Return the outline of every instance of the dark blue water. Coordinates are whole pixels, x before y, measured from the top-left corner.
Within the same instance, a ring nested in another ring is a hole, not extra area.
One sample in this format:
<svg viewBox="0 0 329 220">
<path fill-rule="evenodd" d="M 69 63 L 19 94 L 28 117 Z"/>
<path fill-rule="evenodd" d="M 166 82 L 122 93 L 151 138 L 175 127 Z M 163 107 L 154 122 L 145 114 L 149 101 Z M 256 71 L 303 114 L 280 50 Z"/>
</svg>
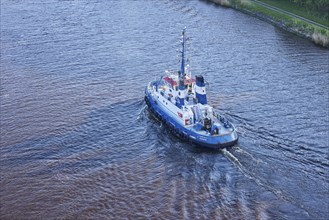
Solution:
<svg viewBox="0 0 329 220">
<path fill-rule="evenodd" d="M 329 214 L 328 156 L 329 130 L 329 52 L 257 19 L 230 9 L 220 8 L 203 1 L 172 0 L 154 1 L 150 0 L 110 1 L 103 0 L 87 1 L 1 0 L 1 85 L 0 120 L 1 124 L 0 173 L 0 219 L 7 219 L 326 219 Z M 221 151 L 207 151 L 179 140 L 149 114 L 143 100 L 143 91 L 148 81 L 161 75 L 165 69 L 179 69 L 176 51 L 181 30 L 186 26 L 191 40 L 189 53 L 194 74 L 203 74 L 210 83 L 209 98 L 212 104 L 236 125 L 240 136 L 239 143 L 232 148 Z"/>
</svg>

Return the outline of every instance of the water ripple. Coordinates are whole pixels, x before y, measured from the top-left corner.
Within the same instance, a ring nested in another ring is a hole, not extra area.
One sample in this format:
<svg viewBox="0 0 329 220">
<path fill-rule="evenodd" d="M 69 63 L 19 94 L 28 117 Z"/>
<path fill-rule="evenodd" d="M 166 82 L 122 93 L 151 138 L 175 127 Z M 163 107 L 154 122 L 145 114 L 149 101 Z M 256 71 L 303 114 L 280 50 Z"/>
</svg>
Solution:
<svg viewBox="0 0 329 220">
<path fill-rule="evenodd" d="M 325 219 L 327 215 L 328 193 L 328 99 L 328 51 L 315 47 L 312 43 L 275 28 L 264 22 L 231 9 L 218 7 L 205 1 L 172 0 L 160 1 L 92 1 L 48 1 L 32 0 L 24 1 L 2 0 L 1 5 L 1 17 L 0 106 L 1 110 L 0 187 L 0 219 L 236 219 Z M 143 99 L 145 84 L 162 74 L 165 69 L 178 69 L 176 49 L 180 31 L 186 26 L 191 37 L 190 51 L 193 74 L 203 74 L 210 83 L 209 101 L 236 125 L 240 136 L 239 143 L 232 148 L 221 151 L 206 150 L 179 139 L 149 113 Z"/>
</svg>

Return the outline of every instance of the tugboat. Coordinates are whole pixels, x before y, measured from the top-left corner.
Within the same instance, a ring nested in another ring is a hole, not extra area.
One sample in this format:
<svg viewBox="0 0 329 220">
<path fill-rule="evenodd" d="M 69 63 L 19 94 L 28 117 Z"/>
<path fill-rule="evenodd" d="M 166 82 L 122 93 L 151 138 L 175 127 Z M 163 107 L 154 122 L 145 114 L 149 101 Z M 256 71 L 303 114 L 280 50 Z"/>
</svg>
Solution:
<svg viewBox="0 0 329 220">
<path fill-rule="evenodd" d="M 186 30 L 183 29 L 181 40 L 181 44 L 182 48 L 180 52 L 181 64 L 180 71 L 175 72 L 167 71 L 157 80 L 149 82 L 145 90 L 145 101 L 149 108 L 149 110 L 175 134 L 185 140 L 190 141 L 204 147 L 218 149 L 232 146 L 236 144 L 238 140 L 237 132 L 234 126 L 224 117 L 215 111 L 213 107 L 208 104 L 206 92 L 206 84 L 203 75 L 192 76 L 189 66 L 185 57 L 186 49 L 186 43 L 188 39 L 186 36 Z"/>
</svg>

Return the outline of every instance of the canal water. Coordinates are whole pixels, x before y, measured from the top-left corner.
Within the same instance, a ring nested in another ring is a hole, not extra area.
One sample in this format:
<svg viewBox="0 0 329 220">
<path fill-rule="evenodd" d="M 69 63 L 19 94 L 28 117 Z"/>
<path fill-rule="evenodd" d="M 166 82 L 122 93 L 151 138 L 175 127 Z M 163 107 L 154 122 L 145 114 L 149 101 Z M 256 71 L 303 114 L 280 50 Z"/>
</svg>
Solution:
<svg viewBox="0 0 329 220">
<path fill-rule="evenodd" d="M 310 42 L 278 29 L 258 19 L 227 8 L 218 7 L 205 1 L 189 0 L 125 0 L 121 1 L 95 0 L 1 0 L 1 91 L 0 204 L 0 219 L 263 219 L 327 219 L 329 214 L 328 157 L 329 127 L 329 51 L 318 47 Z M 145 85 L 151 80 L 161 75 L 167 69 L 180 69 L 176 51 L 181 31 L 185 26 L 190 37 L 189 54 L 193 74 L 203 74 L 209 83 L 208 93 L 210 102 L 236 125 L 240 138 L 237 145 L 229 149 L 210 151 L 179 140 L 150 115 L 143 100 Z"/>
</svg>

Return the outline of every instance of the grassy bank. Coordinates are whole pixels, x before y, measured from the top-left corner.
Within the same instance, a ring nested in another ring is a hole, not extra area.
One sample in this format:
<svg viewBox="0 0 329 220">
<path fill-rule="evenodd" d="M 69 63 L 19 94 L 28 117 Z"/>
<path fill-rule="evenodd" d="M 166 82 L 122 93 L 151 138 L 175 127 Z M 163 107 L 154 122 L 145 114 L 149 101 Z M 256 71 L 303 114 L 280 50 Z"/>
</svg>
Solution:
<svg viewBox="0 0 329 220">
<path fill-rule="evenodd" d="M 255 2 L 248 0 L 209 0 L 215 3 L 228 7 L 231 7 L 258 17 L 262 19 L 272 23 L 277 26 L 288 31 L 309 39 L 315 43 L 319 45 L 324 47 L 329 48 L 329 29 L 319 27 L 308 22 L 283 13 L 272 10 L 257 4 Z M 315 20 L 315 15 L 310 12 L 308 17 L 304 15 L 307 13 L 303 9 L 296 7 L 292 9 L 292 5 L 286 4 L 285 7 L 279 4 L 280 0 L 276 1 L 276 5 L 272 4 L 274 6 L 309 19 L 314 20 L 319 23 L 327 26 L 326 19 L 322 19 L 318 15 Z M 273 0 L 262 0 L 262 2 L 267 3 L 273 2 Z M 320 19 L 321 23 L 317 21 Z"/>
<path fill-rule="evenodd" d="M 316 22 L 323 25 L 327 26 L 328 29 L 329 27 L 329 17 L 328 12 L 321 12 L 309 9 L 306 9 L 306 8 L 286 0 L 258 0 L 260 1 L 270 5 L 274 6 L 292 13 L 306 18 Z"/>
</svg>

